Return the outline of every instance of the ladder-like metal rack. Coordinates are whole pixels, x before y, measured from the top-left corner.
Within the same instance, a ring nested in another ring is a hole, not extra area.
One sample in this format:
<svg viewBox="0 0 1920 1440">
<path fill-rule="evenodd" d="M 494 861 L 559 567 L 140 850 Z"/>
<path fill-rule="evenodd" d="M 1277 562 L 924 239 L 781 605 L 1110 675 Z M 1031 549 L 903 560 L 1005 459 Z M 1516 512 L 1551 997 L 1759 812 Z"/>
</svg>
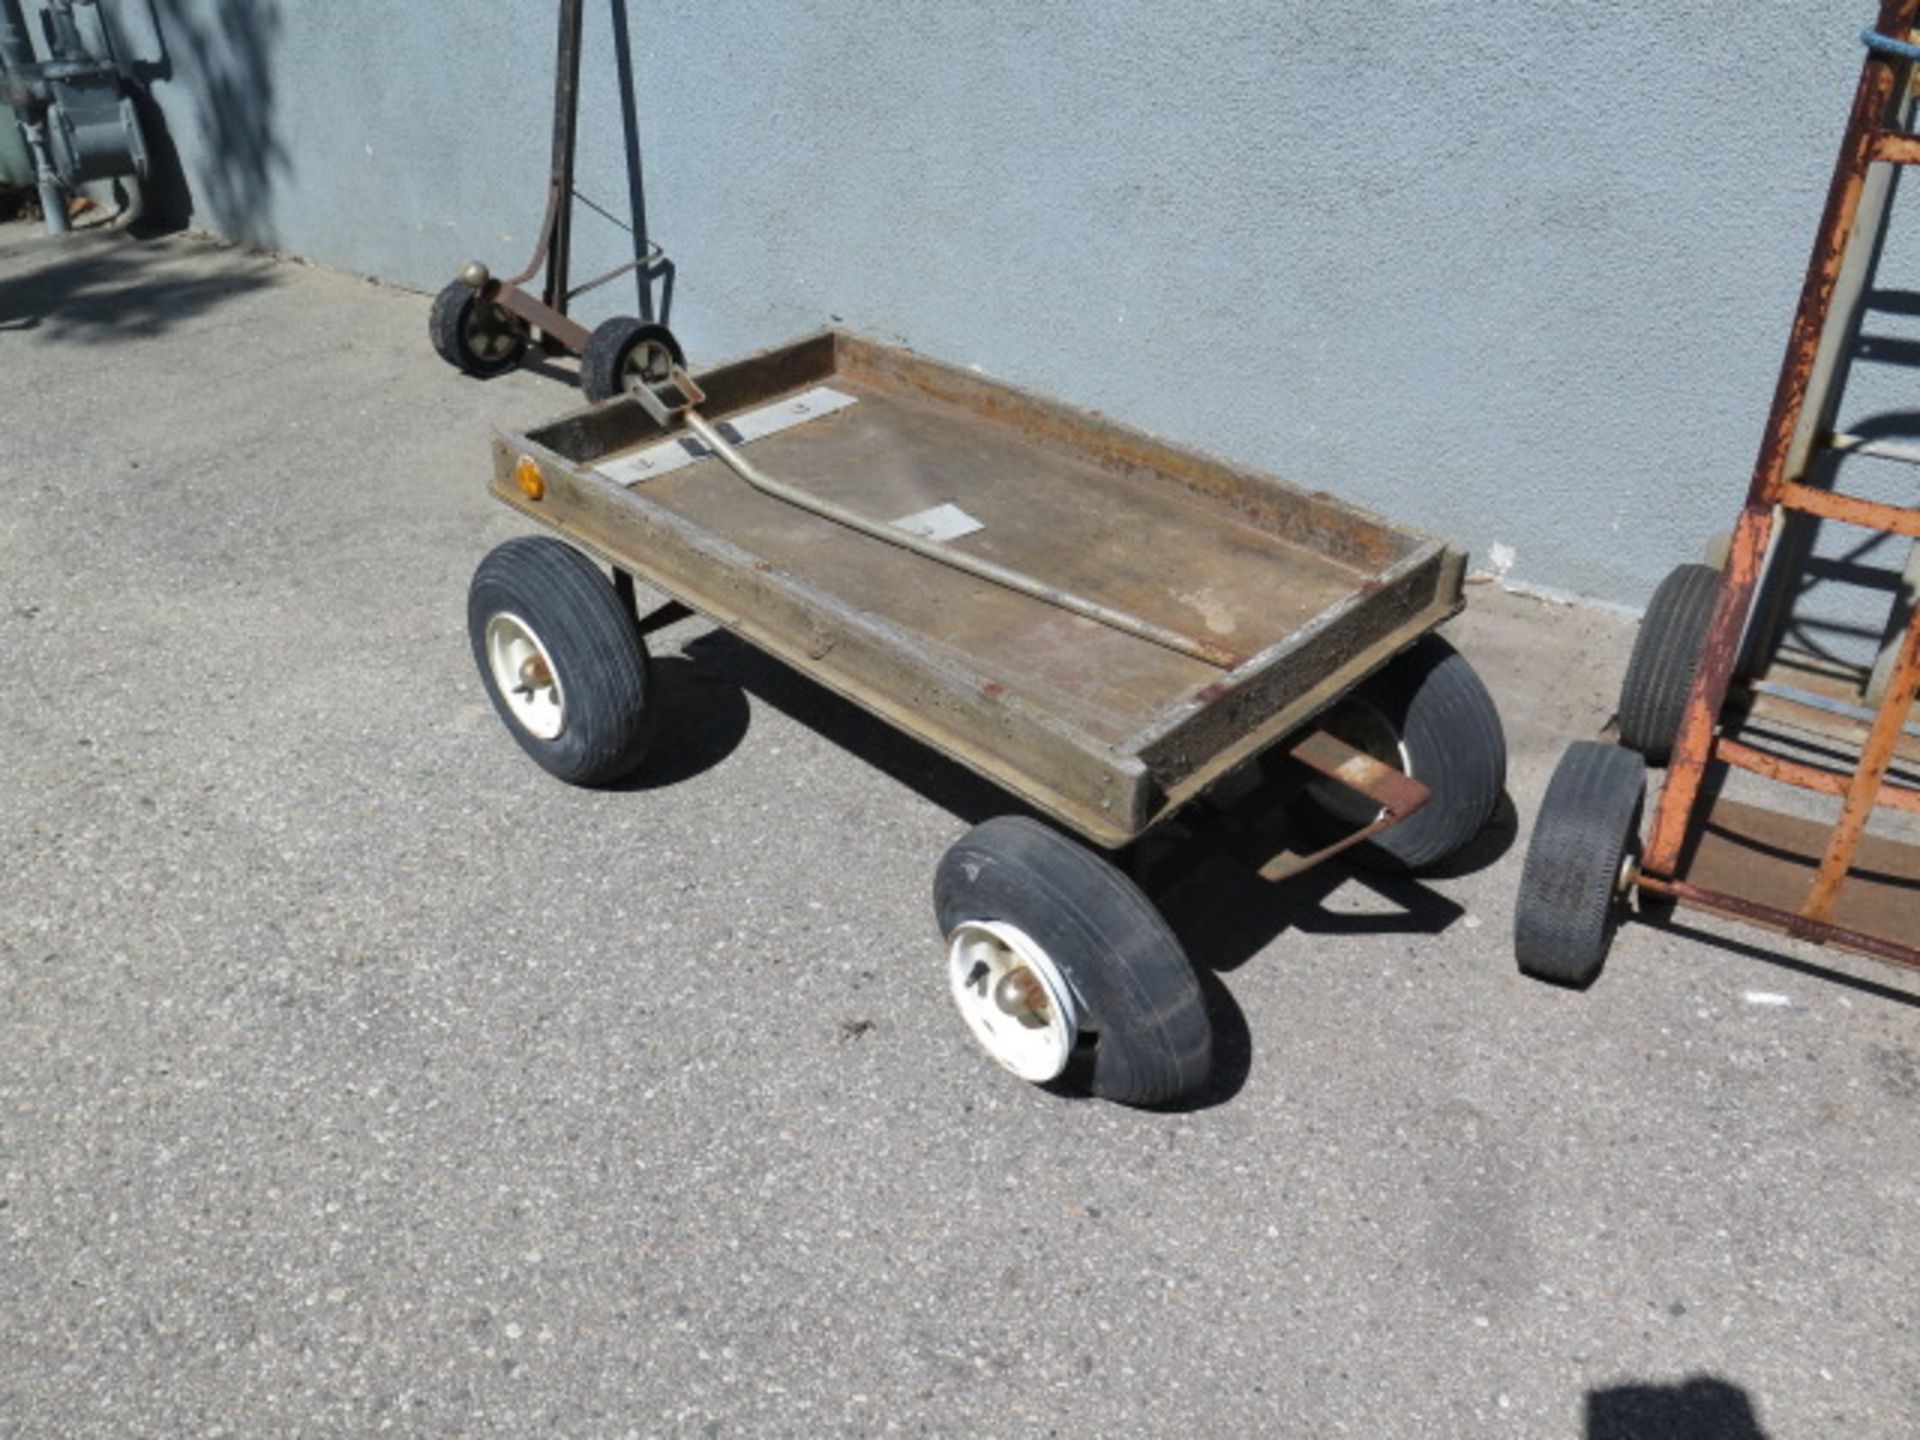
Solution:
<svg viewBox="0 0 1920 1440">
<path fill-rule="evenodd" d="M 1672 730 L 1648 744 L 1629 733 L 1630 692 L 1622 698 L 1621 742 L 1670 765 L 1641 850 L 1637 830 L 1646 767 L 1639 756 L 1587 741 L 1571 748 L 1548 792 L 1529 853 L 1515 922 L 1521 968 L 1548 979 L 1583 985 L 1598 974 L 1621 909 L 1636 887 L 1643 893 L 1920 969 L 1920 849 L 1867 827 L 1877 809 L 1919 816 L 1920 738 L 1908 725 L 1920 687 L 1920 548 L 1907 556 L 1875 664 L 1850 666 L 1792 651 L 1780 643 L 1823 522 L 1920 541 L 1920 507 L 1866 498 L 1841 487 L 1841 456 L 1860 455 L 1920 465 L 1920 445 L 1836 428 L 1903 166 L 1920 163 L 1915 115 L 1920 83 L 1920 0 L 1884 0 L 1876 25 L 1863 35 L 1867 52 L 1749 489 L 1713 592 L 1685 641 L 1698 656 Z M 1745 803 L 1728 795 L 1729 771 L 1748 772 L 1838 801 L 1838 818 L 1827 824 Z M 1688 617 L 1650 612 L 1637 648 L 1671 646 Z M 1662 655 L 1670 684 L 1677 662 Z"/>
</svg>

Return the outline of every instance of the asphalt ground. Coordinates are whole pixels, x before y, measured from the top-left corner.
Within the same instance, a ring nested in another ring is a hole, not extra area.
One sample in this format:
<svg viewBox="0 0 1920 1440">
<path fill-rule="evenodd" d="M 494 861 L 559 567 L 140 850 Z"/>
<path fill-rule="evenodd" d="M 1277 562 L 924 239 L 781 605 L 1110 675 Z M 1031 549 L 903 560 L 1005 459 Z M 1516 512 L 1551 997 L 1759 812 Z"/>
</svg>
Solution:
<svg viewBox="0 0 1920 1440">
<path fill-rule="evenodd" d="M 1511 807 L 1467 874 L 1421 883 L 1326 870 L 1277 890 L 1219 862 L 1162 900 L 1213 983 L 1221 1074 L 1201 1105 L 1144 1113 L 1020 1085 L 979 1056 L 949 1006 L 928 892 L 935 860 L 972 823 L 1010 807 L 997 792 L 729 637 L 685 621 L 656 646 L 671 722 L 659 761 L 630 786 L 596 793 L 560 786 L 522 757 L 485 703 L 465 641 L 465 586 L 480 557 L 523 525 L 485 495 L 488 428 L 537 422 L 578 403 L 561 365 L 481 384 L 454 375 L 426 347 L 424 297 L 191 239 L 49 238 L 12 223 L 0 241 L 0 1423 L 0 1435 L 801 1435 L 1910 1436 L 1920 1432 L 1918 985 L 1880 967 L 1709 922 L 1628 926 L 1600 983 L 1579 995 L 1519 977 L 1508 933 L 1525 832 L 1563 742 L 1603 726 L 1633 631 L 1622 616 L 1477 589 L 1451 634 L 1499 698 L 1512 748 Z"/>
</svg>

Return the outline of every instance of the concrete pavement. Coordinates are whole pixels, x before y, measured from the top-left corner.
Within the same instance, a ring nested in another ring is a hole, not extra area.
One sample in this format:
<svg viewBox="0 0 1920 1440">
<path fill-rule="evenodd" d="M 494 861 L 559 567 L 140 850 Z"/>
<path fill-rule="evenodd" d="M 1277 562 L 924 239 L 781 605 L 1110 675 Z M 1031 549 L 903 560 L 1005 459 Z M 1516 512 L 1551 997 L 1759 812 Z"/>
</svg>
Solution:
<svg viewBox="0 0 1920 1440">
<path fill-rule="evenodd" d="M 1478 871 L 1426 884 L 1323 873 L 1280 892 L 1214 865 L 1165 901 L 1195 956 L 1217 971 L 1226 1031 L 1219 1093 L 1187 1114 L 1140 1113 L 1021 1087 L 977 1056 L 945 998 L 927 888 L 941 849 L 1004 803 L 994 791 L 737 643 L 688 621 L 661 636 L 661 680 L 676 717 L 662 764 L 625 790 L 589 794 L 552 783 L 517 751 L 488 708 L 465 648 L 464 587 L 480 556 L 522 527 L 484 494 L 487 427 L 540 420 L 578 401 L 558 368 L 479 384 L 454 375 L 426 347 L 424 298 L 189 239 L 48 238 L 0 225 L 0 1081 L 0 1435 L 801 1435 L 1908 1436 L 1920 1431 L 1919 986 L 1880 968 L 1735 930 L 1629 927 L 1592 992 L 1559 993 L 1514 973 L 1506 933 L 1522 845 L 1495 836 Z M 1502 703 L 1522 832 L 1563 743 L 1604 723 L 1632 630 L 1621 617 L 1479 590 L 1452 633 Z"/>
</svg>

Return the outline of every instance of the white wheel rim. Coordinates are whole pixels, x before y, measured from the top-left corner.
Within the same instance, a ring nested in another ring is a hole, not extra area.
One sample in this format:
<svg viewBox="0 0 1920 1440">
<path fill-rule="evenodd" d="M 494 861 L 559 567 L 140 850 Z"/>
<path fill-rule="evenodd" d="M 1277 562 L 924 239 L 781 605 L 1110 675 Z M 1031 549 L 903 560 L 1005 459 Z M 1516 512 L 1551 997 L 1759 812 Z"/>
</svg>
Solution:
<svg viewBox="0 0 1920 1440">
<path fill-rule="evenodd" d="M 535 631 L 520 616 L 502 612 L 489 619 L 485 634 L 485 651 L 493 682 L 516 722 L 536 738 L 552 741 L 564 730 L 566 714 L 565 694 L 550 654 Z"/>
<path fill-rule="evenodd" d="M 1024 1080 L 1043 1083 L 1063 1073 L 1078 1038 L 1078 1005 L 1069 985 L 1045 952 L 1024 932 L 1004 921 L 963 921 L 948 937 L 949 976 L 953 998 L 976 1041 L 999 1065 Z"/>
<path fill-rule="evenodd" d="M 623 382 L 630 393 L 648 385 L 661 383 L 670 378 L 673 361 L 672 352 L 658 340 L 648 339 L 637 344 L 627 357 L 623 373 Z"/>
<path fill-rule="evenodd" d="M 1397 767 L 1404 774 L 1414 779 L 1412 761 L 1405 742 L 1386 715 L 1368 700 L 1350 699 L 1337 708 L 1322 727 L 1349 745 L 1383 763 Z M 1354 789 L 1329 778 L 1317 776 L 1305 787 L 1316 804 L 1336 820 L 1357 829 L 1373 824 L 1385 812 Z"/>
</svg>

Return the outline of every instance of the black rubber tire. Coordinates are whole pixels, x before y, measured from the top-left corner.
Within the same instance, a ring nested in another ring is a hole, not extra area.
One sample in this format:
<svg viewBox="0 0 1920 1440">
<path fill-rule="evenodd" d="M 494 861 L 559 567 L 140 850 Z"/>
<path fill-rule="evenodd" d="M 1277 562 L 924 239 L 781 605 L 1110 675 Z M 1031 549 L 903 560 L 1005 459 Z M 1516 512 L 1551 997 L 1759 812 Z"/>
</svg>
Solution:
<svg viewBox="0 0 1920 1440">
<path fill-rule="evenodd" d="M 1212 1066 L 1212 1029 L 1204 997 L 1185 951 L 1149 899 L 1111 863 L 1032 819 L 1000 816 L 977 827 L 950 848 L 936 869 L 933 904 L 943 937 L 968 920 L 1000 920 L 1020 928 L 1048 954 L 1071 987 L 1083 1010 L 1083 1037 L 1091 1033 L 1092 1056 L 1087 1088 L 1102 1098 L 1138 1106 L 1168 1104 L 1193 1094 L 1209 1082 Z"/>
<path fill-rule="evenodd" d="M 1354 862 L 1379 870 L 1420 872 L 1440 865 L 1472 841 L 1492 818 L 1505 791 L 1507 749 L 1500 717 L 1490 694 L 1469 662 L 1441 637 L 1429 635 L 1364 683 L 1319 721 L 1334 733 L 1356 744 L 1358 734 L 1341 732 L 1363 706 L 1370 721 L 1383 721 L 1404 750 L 1411 775 L 1431 789 L 1431 799 L 1412 818 L 1346 853 Z M 1329 814 L 1308 794 L 1297 812 L 1317 838 L 1328 842 L 1352 827 Z M 1378 757 L 1398 766 L 1401 758 L 1396 754 Z"/>
<path fill-rule="evenodd" d="M 526 330 L 496 306 L 491 307 L 497 328 L 512 332 L 512 343 L 502 346 L 490 344 L 472 328 L 477 308 L 481 303 L 478 294 L 462 280 L 454 279 L 437 296 L 429 314 L 429 336 L 436 353 L 449 364 L 473 376 L 484 378 L 510 371 L 522 362 L 528 343 Z"/>
<path fill-rule="evenodd" d="M 684 353 L 678 341 L 666 326 L 629 317 L 617 317 L 604 322 L 592 331 L 581 359 L 580 374 L 582 388 L 588 398 L 596 403 L 627 393 L 629 360 L 644 345 L 656 346 L 671 356 L 674 364 L 685 365 Z"/>
<path fill-rule="evenodd" d="M 1722 575 L 1708 565 L 1688 564 L 1672 570 L 1654 593 L 1639 629 L 1619 698 L 1618 725 L 1620 742 L 1655 765 L 1664 765 L 1672 755 L 1716 604 Z"/>
<path fill-rule="evenodd" d="M 1515 913 L 1515 956 L 1523 973 L 1559 984 L 1585 988 L 1601 973 L 1624 904 L 1618 883 L 1626 856 L 1637 854 L 1647 766 L 1636 752 L 1600 742 L 1582 741 L 1570 746 L 1552 777 L 1533 830 L 1522 873 Z"/>
<path fill-rule="evenodd" d="M 645 756 L 658 725 L 649 654 L 634 615 L 608 579 L 586 555 L 555 539 L 538 536 L 513 539 L 492 550 L 477 569 L 468 594 L 468 629 L 474 658 L 494 708 L 522 748 L 544 769 L 565 782 L 583 786 L 605 785 L 632 772 Z M 558 735 L 546 740 L 526 728 L 515 716 L 499 688 L 487 655 L 486 634 L 490 620 L 503 613 L 516 615 L 544 644 L 565 702 L 564 721 Z"/>
</svg>

